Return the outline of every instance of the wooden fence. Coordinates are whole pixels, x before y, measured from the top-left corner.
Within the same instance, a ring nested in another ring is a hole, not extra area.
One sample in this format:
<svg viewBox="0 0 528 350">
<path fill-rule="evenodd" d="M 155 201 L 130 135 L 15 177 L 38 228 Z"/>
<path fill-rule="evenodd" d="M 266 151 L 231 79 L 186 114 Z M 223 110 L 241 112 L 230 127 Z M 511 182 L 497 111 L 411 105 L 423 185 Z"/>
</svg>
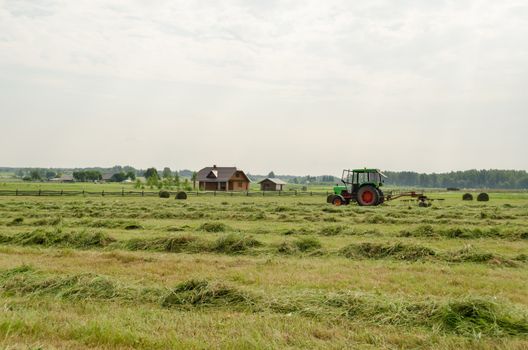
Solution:
<svg viewBox="0 0 528 350">
<path fill-rule="evenodd" d="M 79 191 L 65 190 L 17 190 L 0 190 L 0 196 L 98 196 L 103 197 L 107 196 L 136 197 L 158 197 L 160 192 L 152 191 L 94 191 L 87 191 L 83 190 Z M 185 193 L 189 196 L 207 196 L 242 197 L 240 196 L 253 197 L 292 196 L 327 196 L 332 192 L 314 191 L 256 191 L 254 192 L 248 191 L 187 191 Z M 169 191 L 171 196 L 175 196 L 179 191 Z"/>
</svg>

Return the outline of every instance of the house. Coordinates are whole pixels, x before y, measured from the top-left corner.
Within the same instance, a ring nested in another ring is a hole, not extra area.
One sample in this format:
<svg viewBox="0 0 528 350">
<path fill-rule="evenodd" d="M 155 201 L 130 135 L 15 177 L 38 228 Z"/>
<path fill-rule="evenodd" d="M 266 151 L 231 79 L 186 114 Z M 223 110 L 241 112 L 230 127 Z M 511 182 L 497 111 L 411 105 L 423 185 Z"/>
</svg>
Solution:
<svg viewBox="0 0 528 350">
<path fill-rule="evenodd" d="M 242 170 L 239 170 L 235 167 L 218 167 L 215 165 L 212 167 L 206 167 L 200 170 L 197 174 L 197 180 L 199 183 L 199 187 L 201 190 L 214 191 L 247 191 L 249 188 L 250 180 Z"/>
<path fill-rule="evenodd" d="M 74 178 L 72 175 L 68 175 L 64 174 L 60 176 L 61 177 L 51 179 L 48 181 L 53 182 L 67 183 L 74 182 Z"/>
<path fill-rule="evenodd" d="M 259 182 L 261 189 L 261 191 L 283 191 L 283 186 L 287 184 L 287 183 L 282 180 L 275 178 L 267 178 Z"/>
</svg>

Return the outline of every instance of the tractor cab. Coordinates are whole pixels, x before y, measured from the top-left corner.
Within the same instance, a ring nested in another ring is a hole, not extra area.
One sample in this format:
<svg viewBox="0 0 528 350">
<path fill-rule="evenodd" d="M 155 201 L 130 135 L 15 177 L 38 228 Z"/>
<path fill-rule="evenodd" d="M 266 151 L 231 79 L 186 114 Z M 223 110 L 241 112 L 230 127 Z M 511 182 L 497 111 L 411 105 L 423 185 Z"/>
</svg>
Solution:
<svg viewBox="0 0 528 350">
<path fill-rule="evenodd" d="M 333 195 L 328 196 L 328 200 L 335 205 L 349 204 L 352 201 L 357 201 L 359 205 L 368 206 L 378 205 L 384 202 L 384 195 L 380 188 L 383 184 L 385 176 L 379 169 L 373 169 L 363 168 L 365 169 L 343 170 L 341 181 L 344 185 L 336 185 L 333 189 Z"/>
</svg>

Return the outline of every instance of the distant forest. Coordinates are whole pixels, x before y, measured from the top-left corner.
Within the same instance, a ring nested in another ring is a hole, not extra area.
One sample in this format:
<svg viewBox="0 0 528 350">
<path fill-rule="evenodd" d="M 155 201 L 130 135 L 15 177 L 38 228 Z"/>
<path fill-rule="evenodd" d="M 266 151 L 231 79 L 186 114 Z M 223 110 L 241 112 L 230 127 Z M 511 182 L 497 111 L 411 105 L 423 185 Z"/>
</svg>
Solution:
<svg viewBox="0 0 528 350">
<path fill-rule="evenodd" d="M 384 173 L 388 176 L 385 183 L 389 185 L 402 186 L 444 188 L 450 187 L 461 188 L 484 188 L 507 189 L 528 189 L 528 173 L 523 170 L 466 170 L 446 173 L 432 174 L 427 174 L 407 171 L 397 172 L 388 171 Z"/>
<path fill-rule="evenodd" d="M 523 170 L 495 170 L 470 170 L 445 173 L 435 173 L 429 174 L 406 171 L 397 172 L 391 171 L 383 171 L 389 177 L 384 181 L 387 185 L 407 187 L 430 188 L 479 188 L 502 189 L 528 189 L 528 173 Z M 62 174 L 70 174 L 81 171 L 94 171 L 103 173 L 128 173 L 144 177 L 146 170 L 136 169 L 130 166 L 115 166 L 111 168 L 101 168 L 97 167 L 85 168 L 18 168 L 0 167 L 0 173 L 10 173 L 20 179 L 29 177 L 38 173 L 38 178 L 44 180 L 60 176 Z M 316 184 L 325 185 L 339 183 L 340 179 L 331 175 L 314 176 L 276 175 L 273 171 L 266 175 L 255 175 L 247 173 L 252 181 L 258 181 L 266 177 L 276 177 L 293 184 L 312 185 Z M 181 170 L 172 172 L 169 168 L 164 168 L 163 173 L 168 171 L 179 176 L 191 178 L 194 173 L 190 170 Z"/>
</svg>

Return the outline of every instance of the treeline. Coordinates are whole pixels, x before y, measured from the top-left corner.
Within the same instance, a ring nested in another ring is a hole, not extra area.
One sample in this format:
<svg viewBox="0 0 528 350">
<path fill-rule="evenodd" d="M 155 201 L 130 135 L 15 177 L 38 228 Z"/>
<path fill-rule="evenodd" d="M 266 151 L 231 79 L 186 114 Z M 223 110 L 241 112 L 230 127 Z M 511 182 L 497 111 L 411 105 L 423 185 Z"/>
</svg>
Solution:
<svg viewBox="0 0 528 350">
<path fill-rule="evenodd" d="M 523 170 L 495 170 L 470 170 L 445 173 L 435 173 L 429 174 L 406 171 L 398 172 L 388 171 L 384 172 L 388 177 L 384 183 L 390 185 L 407 187 L 442 188 L 480 188 L 503 189 L 528 189 L 528 173 Z"/>
<path fill-rule="evenodd" d="M 114 181 L 119 182 L 128 179 L 134 180 L 137 177 L 149 177 L 144 174 L 150 169 L 137 169 L 133 167 L 116 165 L 116 166 L 109 168 L 98 167 L 76 168 L 40 168 L 18 167 L 0 167 L 0 173 L 12 173 L 13 177 L 30 181 L 44 181 L 60 177 L 65 174 L 74 176 L 77 181 L 100 181 L 103 174 L 116 174 Z M 194 172 L 187 169 L 174 171 L 173 174 L 182 177 L 191 178 Z M 169 168 L 164 168 L 165 172 Z"/>
</svg>

